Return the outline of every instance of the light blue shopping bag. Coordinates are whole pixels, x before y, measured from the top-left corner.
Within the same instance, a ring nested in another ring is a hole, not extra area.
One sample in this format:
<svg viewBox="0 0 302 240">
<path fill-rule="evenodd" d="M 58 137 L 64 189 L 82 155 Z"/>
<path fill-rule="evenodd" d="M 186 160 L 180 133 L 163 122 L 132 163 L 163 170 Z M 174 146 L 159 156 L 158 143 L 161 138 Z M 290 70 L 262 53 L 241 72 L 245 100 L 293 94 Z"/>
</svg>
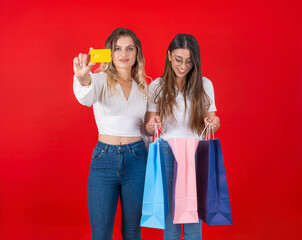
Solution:
<svg viewBox="0 0 302 240">
<path fill-rule="evenodd" d="M 165 229 L 165 222 L 168 212 L 168 199 L 165 169 L 163 161 L 162 152 L 160 149 L 160 145 L 156 137 L 155 141 L 149 145 L 149 149 L 148 156 L 145 179 L 144 193 L 143 197 L 142 214 L 140 225 L 143 227 L 148 227 L 152 228 Z"/>
</svg>

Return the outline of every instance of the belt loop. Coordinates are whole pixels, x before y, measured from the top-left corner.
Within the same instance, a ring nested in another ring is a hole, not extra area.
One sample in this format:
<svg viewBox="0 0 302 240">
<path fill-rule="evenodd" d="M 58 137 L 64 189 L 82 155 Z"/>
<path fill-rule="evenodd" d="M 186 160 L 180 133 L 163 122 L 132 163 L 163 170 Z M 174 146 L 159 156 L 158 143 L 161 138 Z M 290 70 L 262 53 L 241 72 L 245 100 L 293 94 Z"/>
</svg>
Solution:
<svg viewBox="0 0 302 240">
<path fill-rule="evenodd" d="M 129 145 L 131 144 L 127 144 L 127 147 L 130 154 L 132 151 L 132 150 Z"/>
<path fill-rule="evenodd" d="M 108 148 L 108 144 L 106 144 L 104 151 L 107 152 Z"/>
</svg>

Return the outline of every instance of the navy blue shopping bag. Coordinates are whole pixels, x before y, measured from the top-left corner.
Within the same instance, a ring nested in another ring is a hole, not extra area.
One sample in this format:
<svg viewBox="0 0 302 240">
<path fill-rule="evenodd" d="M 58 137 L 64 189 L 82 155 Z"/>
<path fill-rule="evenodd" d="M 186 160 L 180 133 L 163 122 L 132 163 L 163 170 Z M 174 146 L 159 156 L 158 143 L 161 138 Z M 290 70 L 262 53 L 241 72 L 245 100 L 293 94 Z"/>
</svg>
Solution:
<svg viewBox="0 0 302 240">
<path fill-rule="evenodd" d="M 166 177 L 165 173 L 165 169 L 163 161 L 163 157 L 161 157 L 160 145 L 159 144 L 158 139 L 155 139 L 155 142 L 150 144 L 149 147 L 148 157 L 146 170 L 144 190 L 143 199 L 142 211 L 142 215 L 140 225 L 143 227 L 148 227 L 152 228 L 165 229 L 165 223 L 168 212 L 168 199 Z"/>
<path fill-rule="evenodd" d="M 197 160 L 196 165 L 197 192 L 198 206 L 198 214 L 200 219 L 204 221 L 208 225 L 231 225 L 233 224 L 227 183 L 224 162 L 220 143 L 219 139 L 208 140 L 203 140 L 199 142 L 196 153 Z"/>
</svg>

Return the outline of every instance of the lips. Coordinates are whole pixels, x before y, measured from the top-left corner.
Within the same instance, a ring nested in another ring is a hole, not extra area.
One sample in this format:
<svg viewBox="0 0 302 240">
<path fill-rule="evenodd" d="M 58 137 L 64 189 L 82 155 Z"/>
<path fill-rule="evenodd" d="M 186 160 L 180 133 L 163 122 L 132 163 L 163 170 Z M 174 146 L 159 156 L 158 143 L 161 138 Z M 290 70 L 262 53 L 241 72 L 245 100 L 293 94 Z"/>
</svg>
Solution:
<svg viewBox="0 0 302 240">
<path fill-rule="evenodd" d="M 120 59 L 119 61 L 123 63 L 125 63 L 129 61 L 129 59 Z"/>
<path fill-rule="evenodd" d="M 183 71 L 178 68 L 177 69 L 180 74 L 184 74 L 186 72 L 184 71 Z"/>
</svg>

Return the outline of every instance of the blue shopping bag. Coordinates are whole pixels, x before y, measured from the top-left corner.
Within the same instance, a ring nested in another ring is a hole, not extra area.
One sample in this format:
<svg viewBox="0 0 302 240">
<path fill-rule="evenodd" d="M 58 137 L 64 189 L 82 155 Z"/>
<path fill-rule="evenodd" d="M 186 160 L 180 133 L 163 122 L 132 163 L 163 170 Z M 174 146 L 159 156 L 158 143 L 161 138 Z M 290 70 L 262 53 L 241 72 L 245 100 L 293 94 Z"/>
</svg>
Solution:
<svg viewBox="0 0 302 240">
<path fill-rule="evenodd" d="M 163 157 L 161 157 L 160 145 L 156 137 L 155 142 L 154 142 L 149 145 L 149 149 L 146 170 L 144 190 L 143 198 L 142 211 L 142 215 L 141 219 L 140 226 L 145 227 L 156 228 L 161 229 L 165 229 L 165 222 L 168 212 L 168 199 L 166 177 L 165 173 L 165 169 L 163 161 Z"/>
<path fill-rule="evenodd" d="M 196 163 L 197 194 L 198 204 L 198 212 L 199 218 L 203 220 L 208 225 L 233 225 L 232 216 L 225 169 L 221 147 L 219 139 L 211 139 L 209 140 L 203 140 L 199 142 L 196 153 L 197 162 Z"/>
</svg>

